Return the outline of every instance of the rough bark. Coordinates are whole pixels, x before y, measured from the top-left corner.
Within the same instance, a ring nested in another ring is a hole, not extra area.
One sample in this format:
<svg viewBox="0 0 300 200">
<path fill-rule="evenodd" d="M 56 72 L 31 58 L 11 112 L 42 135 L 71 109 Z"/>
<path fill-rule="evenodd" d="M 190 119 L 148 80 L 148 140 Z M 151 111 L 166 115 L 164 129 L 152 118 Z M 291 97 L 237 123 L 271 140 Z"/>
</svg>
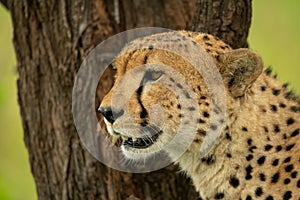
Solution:
<svg viewBox="0 0 300 200">
<path fill-rule="evenodd" d="M 252 9 L 251 4 L 251 0 L 218 0 L 214 1 L 208 0 L 196 0 L 196 11 L 195 16 L 193 21 L 192 30 L 197 31 L 209 33 L 219 37 L 227 43 L 234 48 L 248 47 L 247 39 L 251 23 Z"/>
<path fill-rule="evenodd" d="M 24 140 L 28 150 L 32 173 L 34 178 L 39 199 L 73 199 L 77 200 L 90 199 L 107 199 L 111 200 L 132 199 L 197 199 L 197 195 L 189 180 L 179 174 L 177 166 L 171 166 L 155 172 L 144 174 L 132 174 L 116 171 L 103 165 L 93 158 L 81 144 L 74 125 L 72 113 L 72 90 L 76 73 L 82 61 L 90 50 L 101 41 L 114 34 L 132 28 L 146 26 L 157 26 L 175 29 L 184 29 L 191 26 L 192 19 L 194 12 L 194 1 L 184 0 L 150 0 L 127 0 L 119 1 L 119 8 L 120 22 L 117 23 L 114 6 L 115 1 L 107 0 L 79 0 L 73 1 L 59 0 L 50 0 L 44 1 L 30 0 L 18 1 L 8 0 L 7 5 L 11 13 L 14 27 L 14 43 L 18 65 L 18 94 L 24 132 Z M 214 30 L 222 30 L 220 37 L 232 42 L 234 37 L 223 23 L 218 23 L 207 17 L 207 21 L 196 18 L 194 22 L 193 30 L 206 30 L 198 27 L 212 26 Z M 101 80 L 107 85 L 97 90 L 98 98 L 97 105 L 112 83 L 113 72 L 108 70 Z M 230 9 L 222 4 L 218 12 L 226 12 Z M 198 6 L 202 6 L 202 1 L 198 1 Z M 240 7 L 233 3 L 231 7 Z M 221 17 L 217 12 L 214 17 Z M 247 8 L 243 9 L 250 9 L 250 5 L 246 4 Z M 227 16 L 229 22 L 231 15 Z M 209 7 L 209 2 L 204 5 Z"/>
</svg>

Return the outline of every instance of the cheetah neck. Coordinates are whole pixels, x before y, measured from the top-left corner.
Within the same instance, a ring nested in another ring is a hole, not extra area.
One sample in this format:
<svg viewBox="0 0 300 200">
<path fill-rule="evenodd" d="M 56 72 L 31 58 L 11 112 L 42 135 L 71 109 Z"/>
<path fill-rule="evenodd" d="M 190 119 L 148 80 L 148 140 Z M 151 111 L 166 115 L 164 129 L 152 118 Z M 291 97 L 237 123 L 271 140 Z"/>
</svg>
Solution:
<svg viewBox="0 0 300 200">
<path fill-rule="evenodd" d="M 291 137 L 293 130 L 299 130 L 299 125 L 295 125 L 290 131 L 286 126 L 280 126 L 281 122 L 280 119 L 288 120 L 290 116 L 294 117 L 290 119 L 300 119 L 299 109 L 300 110 L 298 102 L 292 100 L 287 96 L 288 92 L 279 82 L 272 77 L 263 73 L 248 91 L 246 96 L 239 102 L 240 106 L 232 113 L 228 113 L 227 121 L 228 129 L 223 131 L 221 140 L 215 149 L 205 159 L 200 159 L 198 151 L 200 144 L 193 143 L 194 146 L 192 151 L 188 151 L 177 161 L 184 172 L 193 179 L 193 183 L 203 199 L 245 199 L 251 193 L 255 193 L 252 188 L 257 188 L 257 181 L 261 181 L 264 176 L 271 177 L 279 170 L 280 165 L 276 168 L 263 172 L 258 168 L 267 162 L 272 163 L 275 156 L 279 160 L 287 157 L 288 152 L 280 151 L 279 147 L 288 149 L 294 147 L 293 151 L 296 154 L 300 150 L 299 145 L 295 147 L 295 143 Z M 265 156 L 266 150 L 270 158 Z"/>
</svg>

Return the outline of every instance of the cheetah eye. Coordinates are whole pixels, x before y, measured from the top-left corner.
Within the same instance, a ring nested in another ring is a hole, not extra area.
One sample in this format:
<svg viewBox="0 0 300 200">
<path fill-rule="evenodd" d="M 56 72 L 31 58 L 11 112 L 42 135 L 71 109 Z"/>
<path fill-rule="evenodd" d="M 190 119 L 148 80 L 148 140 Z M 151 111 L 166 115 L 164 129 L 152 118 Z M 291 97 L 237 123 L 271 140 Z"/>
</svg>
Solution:
<svg viewBox="0 0 300 200">
<path fill-rule="evenodd" d="M 159 79 L 164 73 L 161 71 L 146 71 L 145 76 L 144 74 L 144 79 L 147 81 L 155 81 Z"/>
</svg>

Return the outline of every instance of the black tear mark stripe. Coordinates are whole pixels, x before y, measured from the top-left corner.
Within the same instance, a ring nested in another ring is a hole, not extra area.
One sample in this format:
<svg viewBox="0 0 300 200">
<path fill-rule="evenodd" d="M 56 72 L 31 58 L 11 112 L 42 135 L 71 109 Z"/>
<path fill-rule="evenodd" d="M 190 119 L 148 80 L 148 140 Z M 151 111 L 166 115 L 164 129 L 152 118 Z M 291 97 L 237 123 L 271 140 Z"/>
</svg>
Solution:
<svg viewBox="0 0 300 200">
<path fill-rule="evenodd" d="M 147 123 L 148 113 L 144 106 L 142 102 L 141 97 L 143 90 L 143 86 L 140 86 L 137 91 L 136 93 L 137 95 L 137 99 L 140 106 L 141 107 L 140 118 L 143 119 L 142 124 L 140 125 L 145 126 L 149 123 Z"/>
<path fill-rule="evenodd" d="M 142 120 L 141 126 L 142 124 L 142 126 L 146 126 L 148 124 L 147 119 L 149 115 L 148 114 L 147 110 L 145 108 L 141 99 L 142 94 L 144 87 L 143 85 L 144 79 L 143 77 L 142 79 L 139 85 L 140 85 L 140 86 L 137 91 L 136 93 L 137 95 L 137 99 L 139 104 L 141 108 L 140 117 Z M 144 63 L 142 64 L 146 64 L 147 62 L 148 56 L 145 56 Z M 130 58 L 131 58 L 136 51 L 134 51 L 131 56 Z"/>
</svg>

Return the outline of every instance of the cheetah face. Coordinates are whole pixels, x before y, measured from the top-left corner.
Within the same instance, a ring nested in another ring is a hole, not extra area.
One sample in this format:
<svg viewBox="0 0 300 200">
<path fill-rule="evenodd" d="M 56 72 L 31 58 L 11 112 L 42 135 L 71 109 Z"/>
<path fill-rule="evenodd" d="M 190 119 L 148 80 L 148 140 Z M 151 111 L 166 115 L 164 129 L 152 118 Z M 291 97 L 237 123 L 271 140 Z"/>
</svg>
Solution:
<svg viewBox="0 0 300 200">
<path fill-rule="evenodd" d="M 196 118 L 199 114 L 196 110 L 199 110 L 195 95 L 192 91 L 192 87 L 187 87 L 184 76 L 179 74 L 175 70 L 164 68 L 165 63 L 155 62 L 151 59 L 157 57 L 156 52 L 144 50 L 143 52 L 136 52 L 135 59 L 131 59 L 127 65 L 127 69 L 122 73 L 118 72 L 115 85 L 110 92 L 104 99 L 99 109 L 102 112 L 108 131 L 112 137 L 113 142 L 121 140 L 121 149 L 127 158 L 135 159 L 144 158 L 152 155 L 160 151 L 171 149 L 177 144 L 175 136 L 180 128 L 181 123 L 189 123 L 193 121 L 195 125 L 187 128 L 181 128 L 181 130 L 187 131 L 192 133 L 195 128 L 196 122 Z M 187 143 L 180 141 L 182 146 L 187 146 L 189 141 L 191 141 L 192 135 L 187 133 L 185 135 Z M 122 64 L 117 59 L 116 64 L 118 69 L 124 67 L 118 65 Z M 147 54 L 147 61 L 145 64 L 138 61 L 145 61 L 145 54 Z M 179 77 L 179 81 L 175 81 L 175 76 Z M 187 108 L 189 112 L 184 112 Z"/>
<path fill-rule="evenodd" d="M 200 144 L 203 142 L 206 132 L 210 129 L 211 117 L 212 104 L 217 104 L 216 102 L 211 103 L 209 91 L 202 76 L 190 62 L 178 55 L 164 50 L 155 48 L 155 35 L 154 38 L 153 43 L 146 48 L 131 50 L 129 44 L 116 59 L 114 63 L 117 69 L 117 73 L 114 86 L 102 101 L 98 110 L 103 114 L 107 129 L 112 138 L 112 142 L 119 142 L 123 153 L 127 158 L 135 160 L 144 159 L 157 153 L 162 151 L 166 151 L 172 159 L 176 159 L 189 147 L 193 140 Z M 243 50 L 239 52 L 232 51 L 232 55 L 226 53 L 224 49 L 219 52 L 214 52 L 214 54 L 208 55 L 212 62 L 215 61 L 221 73 L 227 92 L 231 98 L 237 98 L 242 95 L 249 86 L 257 77 L 262 72 L 243 64 L 245 63 L 251 63 L 251 65 L 259 66 L 253 53 L 248 53 L 249 50 Z M 165 34 L 162 36 L 171 38 L 166 45 L 172 46 L 176 40 L 176 45 L 172 48 L 182 48 L 183 46 L 177 38 L 172 41 L 171 35 Z M 136 46 L 140 43 L 145 43 L 149 42 L 149 37 L 143 40 L 132 44 Z M 204 54 L 196 52 L 198 57 Z M 213 125 L 212 129 L 216 129 L 217 125 Z M 224 118 L 216 120 L 223 122 Z M 242 79 L 243 73 L 250 77 L 244 76 Z M 188 47 L 183 50 L 188 52 Z M 185 40 L 185 35 L 181 39 Z M 243 71 L 239 70 L 243 67 Z"/>
<path fill-rule="evenodd" d="M 181 148 L 187 147 L 191 142 L 197 127 L 197 122 L 200 118 L 197 97 L 201 92 L 195 93 L 194 90 L 206 90 L 191 83 L 202 79 L 197 71 L 192 71 L 192 66 L 179 57 L 160 50 L 148 49 L 142 49 L 135 52 L 123 55 L 116 59 L 115 63 L 117 70 L 117 74 L 115 84 L 111 90 L 105 97 L 102 102 L 99 110 L 104 116 L 108 131 L 112 137 L 113 142 L 121 140 L 121 148 L 126 157 L 132 159 L 138 159 L 153 155 L 160 151 L 183 151 Z M 184 138 L 178 139 L 180 131 Z M 190 71 L 184 71 L 183 68 L 190 69 Z M 177 66 L 176 63 L 182 63 Z"/>
</svg>

